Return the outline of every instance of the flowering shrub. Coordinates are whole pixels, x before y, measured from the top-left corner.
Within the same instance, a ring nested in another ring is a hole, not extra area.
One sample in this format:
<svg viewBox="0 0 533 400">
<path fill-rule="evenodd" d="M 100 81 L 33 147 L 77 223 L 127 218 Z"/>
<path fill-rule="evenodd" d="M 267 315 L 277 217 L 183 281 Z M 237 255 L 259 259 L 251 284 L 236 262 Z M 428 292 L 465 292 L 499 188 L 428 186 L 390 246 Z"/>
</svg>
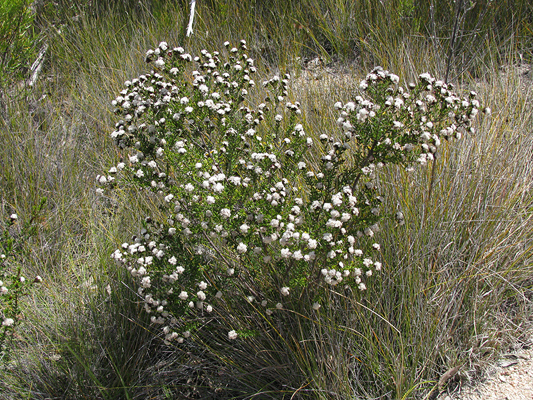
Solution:
<svg viewBox="0 0 533 400">
<path fill-rule="evenodd" d="M 12 336 L 16 326 L 21 317 L 21 309 L 19 300 L 29 292 L 30 288 L 33 284 L 42 282 L 42 278 L 38 275 L 32 280 L 27 280 L 22 274 L 22 268 L 17 259 L 23 251 L 23 246 L 26 241 L 36 233 L 35 219 L 45 204 L 44 198 L 40 204 L 33 211 L 32 219 L 23 225 L 18 233 L 14 233 L 16 227 L 19 223 L 17 214 L 11 214 L 5 228 L 0 233 L 0 342 L 0 358 L 3 361 L 8 358 L 9 348 L 6 344 L 6 339 Z"/>
<path fill-rule="evenodd" d="M 119 185 L 131 187 L 156 198 L 161 214 L 147 219 L 142 232 L 114 252 L 112 257 L 127 268 L 139 283 L 138 292 L 153 323 L 161 325 L 166 341 L 182 341 L 219 307 L 231 307 L 231 302 L 248 302 L 266 318 L 279 311 L 305 302 L 316 311 L 329 288 L 340 284 L 358 291 L 366 290 L 374 274 L 383 268 L 379 260 L 380 245 L 373 238 L 382 215 L 380 198 L 375 181 L 377 171 L 385 164 L 397 164 L 410 168 L 413 163 L 425 164 L 432 159 L 443 139 L 459 138 L 462 133 L 472 131 L 471 123 L 480 106 L 472 91 L 468 99 L 461 99 L 452 92 L 452 87 L 425 74 L 420 75 L 419 82 L 402 88 L 396 75 L 377 67 L 360 84 L 361 93 L 347 104 L 337 103 L 339 132 L 317 136 L 307 131 L 299 121 L 300 103 L 288 99 L 289 75 L 273 77 L 262 84 L 269 93 L 261 104 L 253 104 L 248 93 L 255 90 L 254 63 L 246 54 L 246 43 L 242 40 L 238 49 L 227 46 L 226 54 L 203 52 L 195 58 L 181 48 L 170 48 L 163 42 L 154 50 L 147 51 L 146 60 L 154 68 L 151 72 L 126 83 L 126 87 L 113 102 L 120 119 L 112 135 L 124 158 L 106 174 L 97 176 L 100 194 Z M 228 326 L 228 339 L 237 339 L 240 331 Z"/>
</svg>

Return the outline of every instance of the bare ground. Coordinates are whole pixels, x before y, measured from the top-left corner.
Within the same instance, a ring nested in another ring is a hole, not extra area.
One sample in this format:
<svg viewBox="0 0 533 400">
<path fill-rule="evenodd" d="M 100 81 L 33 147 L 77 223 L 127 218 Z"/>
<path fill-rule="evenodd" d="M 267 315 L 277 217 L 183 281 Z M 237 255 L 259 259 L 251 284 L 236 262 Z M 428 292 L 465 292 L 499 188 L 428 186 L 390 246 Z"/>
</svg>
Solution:
<svg viewBox="0 0 533 400">
<path fill-rule="evenodd" d="M 486 370 L 482 378 L 469 384 L 460 386 L 451 393 L 444 393 L 437 397 L 438 400 L 533 400 L 533 332 L 526 344 L 511 353 L 503 354 L 497 363 L 496 363 Z"/>
</svg>

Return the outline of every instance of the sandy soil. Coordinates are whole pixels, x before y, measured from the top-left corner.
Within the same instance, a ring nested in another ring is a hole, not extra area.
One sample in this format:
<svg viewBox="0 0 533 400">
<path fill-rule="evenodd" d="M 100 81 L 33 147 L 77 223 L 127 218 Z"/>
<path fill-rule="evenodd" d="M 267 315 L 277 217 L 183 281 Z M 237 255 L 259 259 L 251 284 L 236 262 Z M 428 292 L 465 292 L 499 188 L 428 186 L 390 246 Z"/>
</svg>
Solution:
<svg viewBox="0 0 533 400">
<path fill-rule="evenodd" d="M 437 400 L 533 400 L 533 335 L 532 335 L 527 348 L 523 348 L 511 353 L 503 354 L 498 362 L 486 371 L 484 377 L 477 382 L 467 385 L 462 386 L 454 392 L 449 394 L 442 393 Z"/>
</svg>

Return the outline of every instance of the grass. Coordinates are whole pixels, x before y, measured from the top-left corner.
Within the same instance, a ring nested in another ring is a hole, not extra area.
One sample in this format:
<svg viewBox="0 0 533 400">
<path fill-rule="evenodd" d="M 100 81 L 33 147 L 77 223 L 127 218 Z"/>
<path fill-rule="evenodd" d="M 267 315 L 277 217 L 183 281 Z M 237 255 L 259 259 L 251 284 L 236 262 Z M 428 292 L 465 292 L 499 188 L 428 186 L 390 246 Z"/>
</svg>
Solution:
<svg viewBox="0 0 533 400">
<path fill-rule="evenodd" d="M 347 100 L 368 69 L 378 64 L 398 74 L 405 83 L 424 71 L 443 77 L 446 72 L 453 21 L 453 2 L 440 2 L 434 13 L 409 1 L 391 2 L 390 8 L 367 1 L 352 2 L 307 0 L 303 6 L 283 1 L 198 1 L 194 35 L 188 39 L 183 36 L 188 16 L 187 2 L 145 2 L 146 7 L 121 14 L 127 2 L 111 2 L 104 12 L 93 15 L 86 9 L 61 8 L 61 20 L 42 21 L 42 32 L 50 46 L 45 67 L 37 85 L 31 89 L 15 85 L 3 88 L 0 122 L 0 189 L 2 214 L 28 215 L 43 195 L 48 200 L 38 236 L 32 240 L 26 263 L 27 275 L 38 274 L 45 278 L 41 288 L 25 299 L 24 318 L 14 350 L 14 361 L 0 369 L 0 397 L 8 399 L 136 399 L 195 398 L 282 399 L 433 398 L 439 378 L 448 370 L 460 365 L 460 373 L 447 383 L 450 391 L 458 381 L 473 379 L 488 362 L 531 328 L 533 205 L 531 178 L 533 103 L 530 81 L 512 66 L 519 58 L 531 63 L 531 6 L 524 2 L 502 2 L 484 13 L 479 9 L 464 11 L 449 80 L 468 90 L 476 90 L 494 114 L 480 118 L 478 132 L 443 148 L 436 163 L 431 192 L 432 167 L 409 172 L 390 168 L 379 179 L 388 210 L 405 214 L 405 225 L 384 224 L 379 234 L 385 270 L 360 302 L 348 293 L 332 297 L 316 316 L 287 314 L 278 326 L 268 326 L 262 318 L 248 319 L 253 311 L 247 305 L 220 316 L 266 334 L 247 338 L 236 344 L 201 336 L 182 347 L 164 347 L 139 305 L 132 280 L 109 259 L 110 252 L 135 232 L 152 204 L 130 192 L 103 203 L 95 196 L 95 176 L 118 159 L 109 136 L 114 123 L 110 102 L 122 88 L 123 82 L 145 71 L 144 51 L 162 41 L 186 46 L 192 53 L 220 48 L 225 40 L 247 39 L 262 78 L 277 70 L 289 71 L 298 79 L 290 96 L 301 101 L 306 130 L 318 134 L 334 130 L 333 102 Z M 303 61 L 316 57 L 344 72 L 344 79 L 304 80 Z"/>
</svg>

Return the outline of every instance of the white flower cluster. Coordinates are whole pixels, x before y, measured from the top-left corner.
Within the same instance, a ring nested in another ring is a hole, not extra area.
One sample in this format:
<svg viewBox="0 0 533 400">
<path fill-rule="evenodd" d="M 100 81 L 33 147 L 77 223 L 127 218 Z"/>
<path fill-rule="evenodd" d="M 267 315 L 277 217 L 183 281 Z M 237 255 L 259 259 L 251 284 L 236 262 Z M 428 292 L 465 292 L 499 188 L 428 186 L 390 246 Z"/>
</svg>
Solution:
<svg viewBox="0 0 533 400">
<path fill-rule="evenodd" d="M 233 65 L 229 63 L 221 64 L 219 52 L 210 53 L 203 49 L 200 57 L 193 57 L 185 52 L 181 47 L 170 49 L 164 41 L 156 49 L 147 51 L 146 60 L 154 65 L 155 70 L 125 83 L 126 88 L 112 102 L 116 113 L 122 116 L 111 135 L 120 148 L 127 148 L 135 150 L 128 158 L 128 163 L 122 162 L 109 170 L 108 174 L 96 177 L 100 185 L 112 184 L 116 173 L 125 169 L 142 184 L 149 183 L 154 192 L 165 189 L 168 183 L 168 177 L 165 171 L 164 158 L 165 152 L 176 151 L 184 156 L 191 144 L 181 137 L 184 130 L 193 133 L 212 129 L 213 121 L 225 127 L 226 119 L 238 111 L 237 106 L 255 83 L 250 77 L 256 70 L 251 59 L 243 52 L 246 48 L 244 40 L 239 50 L 231 49 Z M 172 78 L 181 76 L 188 65 L 196 62 L 198 69 L 191 72 L 192 84 L 186 87 Z M 246 118 L 251 118 L 250 125 L 260 122 L 249 114 Z M 190 118 L 197 114 L 204 115 L 204 119 Z M 152 112 L 161 116 L 154 119 Z M 223 145 L 218 151 L 225 151 Z M 101 187 L 98 192 L 103 193 Z"/>
<path fill-rule="evenodd" d="M 213 306 L 207 302 L 209 295 L 213 292 L 207 289 L 211 286 L 203 280 L 192 283 L 185 267 L 179 265 L 176 256 L 169 254 L 169 245 L 162 242 L 157 242 L 157 237 L 151 235 L 147 230 L 143 229 L 138 236 L 133 236 L 133 243 L 124 243 L 110 256 L 120 264 L 125 266 L 132 276 L 139 279 L 138 293 L 144 300 L 144 308 L 147 313 L 151 313 L 151 323 L 161 325 L 167 342 L 174 340 L 181 342 L 191 334 L 187 330 L 183 330 L 180 336 L 175 330 L 180 327 L 178 319 L 173 316 L 176 309 L 176 301 L 181 301 L 181 308 L 195 309 L 208 313 L 213 312 Z M 167 288 L 157 297 L 151 292 L 153 279 Z M 157 263 L 166 266 L 165 272 L 155 271 L 149 267 Z M 188 289 L 195 286 L 196 290 Z"/>
<path fill-rule="evenodd" d="M 351 138 L 355 136 L 358 142 L 372 147 L 371 158 L 378 160 L 382 163 L 398 162 L 406 165 L 415 160 L 423 165 L 432 160 L 443 138 L 447 140 L 452 137 L 460 139 L 463 132 L 475 133 L 472 122 L 478 113 L 480 105 L 475 92 L 471 92 L 468 99 L 461 99 L 453 91 L 453 85 L 437 80 L 427 73 L 420 74 L 418 84 L 410 83 L 407 88 L 398 85 L 399 77 L 377 66 L 360 84 L 360 88 L 366 91 L 371 99 L 366 99 L 361 96 L 356 96 L 355 101 L 346 104 L 336 103 L 334 107 L 342 112 L 337 122 L 343 129 L 347 137 Z M 371 120 L 380 121 L 375 125 Z"/>
</svg>

